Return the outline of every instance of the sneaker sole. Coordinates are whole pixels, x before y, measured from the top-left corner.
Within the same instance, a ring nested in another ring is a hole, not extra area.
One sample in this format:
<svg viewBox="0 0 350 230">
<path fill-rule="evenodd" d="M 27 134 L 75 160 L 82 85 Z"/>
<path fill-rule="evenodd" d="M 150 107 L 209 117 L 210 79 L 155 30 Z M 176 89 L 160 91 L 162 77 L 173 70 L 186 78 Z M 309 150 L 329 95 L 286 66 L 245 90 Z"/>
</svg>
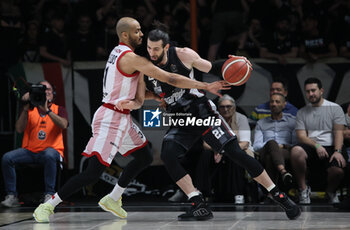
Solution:
<svg viewBox="0 0 350 230">
<path fill-rule="evenodd" d="M 127 216 L 120 215 L 120 214 L 116 212 L 111 209 L 108 208 L 101 203 L 99 201 L 98 205 L 104 210 L 111 213 L 116 216 L 120 218 L 124 218 L 123 219 L 127 217 Z"/>
<path fill-rule="evenodd" d="M 293 217 L 289 217 L 287 214 L 287 216 L 290 220 L 294 220 L 298 218 L 301 214 L 301 211 L 299 207 L 298 210 L 298 214 L 297 215 Z"/>
<path fill-rule="evenodd" d="M 37 219 L 35 214 L 33 212 L 33 216 L 36 222 L 41 223 L 49 223 L 49 221 L 41 221 L 38 219 Z"/>
<path fill-rule="evenodd" d="M 203 221 L 208 220 L 213 218 L 213 214 L 211 214 L 207 216 L 190 217 L 186 217 L 184 218 L 179 216 L 178 219 L 178 221 Z"/>
</svg>

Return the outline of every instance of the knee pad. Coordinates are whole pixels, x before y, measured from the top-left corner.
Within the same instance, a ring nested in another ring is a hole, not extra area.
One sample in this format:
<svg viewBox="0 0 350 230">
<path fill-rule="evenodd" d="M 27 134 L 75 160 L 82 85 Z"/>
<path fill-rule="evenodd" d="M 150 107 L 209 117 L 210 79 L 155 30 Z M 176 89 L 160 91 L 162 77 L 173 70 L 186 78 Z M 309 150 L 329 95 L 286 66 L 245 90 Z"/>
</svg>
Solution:
<svg viewBox="0 0 350 230">
<path fill-rule="evenodd" d="M 187 173 L 181 164 L 179 158 L 179 156 L 184 154 L 187 152 L 186 149 L 179 144 L 173 141 L 164 141 L 162 147 L 161 158 L 168 172 L 171 177 L 175 182 L 184 177 Z"/>
<path fill-rule="evenodd" d="M 260 163 L 254 158 L 250 156 L 244 151 L 241 149 L 238 143 L 237 139 L 234 139 L 225 144 L 224 148 L 224 154 L 227 156 L 237 164 L 246 169 L 253 178 L 254 178 L 260 175 L 263 171 L 264 170 Z"/>
</svg>

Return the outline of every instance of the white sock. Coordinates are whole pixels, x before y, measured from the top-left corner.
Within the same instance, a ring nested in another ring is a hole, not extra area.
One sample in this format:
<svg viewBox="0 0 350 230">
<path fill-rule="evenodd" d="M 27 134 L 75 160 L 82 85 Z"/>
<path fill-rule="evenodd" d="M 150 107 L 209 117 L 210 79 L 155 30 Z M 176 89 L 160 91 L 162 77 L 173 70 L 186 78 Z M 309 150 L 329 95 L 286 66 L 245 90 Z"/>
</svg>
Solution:
<svg viewBox="0 0 350 230">
<path fill-rule="evenodd" d="M 273 184 L 266 188 L 269 193 L 275 186 L 274 182 Z"/>
<path fill-rule="evenodd" d="M 187 193 L 188 199 L 190 199 L 195 196 L 199 195 L 201 193 L 199 191 L 195 191 L 193 192 L 192 192 L 188 194 Z"/>
<path fill-rule="evenodd" d="M 125 188 L 120 187 L 118 184 L 116 184 L 112 191 L 109 195 L 113 200 L 118 201 L 119 199 L 123 193 L 125 189 Z"/>
<path fill-rule="evenodd" d="M 54 207 L 55 207 L 60 203 L 62 202 L 61 198 L 59 197 L 57 193 L 56 193 L 45 203 L 48 203 L 52 205 Z"/>
</svg>

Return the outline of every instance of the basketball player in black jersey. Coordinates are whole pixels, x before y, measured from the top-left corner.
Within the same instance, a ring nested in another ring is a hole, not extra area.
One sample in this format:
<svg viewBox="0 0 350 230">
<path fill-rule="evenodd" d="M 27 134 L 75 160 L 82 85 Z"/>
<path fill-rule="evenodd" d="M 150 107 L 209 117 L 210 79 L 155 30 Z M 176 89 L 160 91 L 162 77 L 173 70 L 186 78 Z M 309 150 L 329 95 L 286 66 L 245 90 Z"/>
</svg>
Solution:
<svg viewBox="0 0 350 230">
<path fill-rule="evenodd" d="M 161 157 L 169 173 L 172 178 L 188 197 L 193 206 L 185 213 L 178 216 L 178 220 L 184 221 L 189 220 L 206 220 L 212 218 L 213 215 L 210 209 L 203 199 L 200 192 L 194 186 L 191 178 L 180 163 L 179 156 L 185 154 L 198 139 L 202 137 L 215 151 L 226 155 L 232 160 L 246 169 L 254 179 L 269 191 L 273 200 L 279 204 L 285 211 L 289 219 L 296 219 L 300 214 L 300 208 L 282 192 L 277 187 L 257 160 L 253 158 L 240 149 L 236 136 L 216 110 L 215 106 L 211 100 L 207 99 L 203 93 L 195 89 L 181 89 L 159 81 L 148 76 L 144 76 L 145 84 L 147 89 L 160 97 L 166 105 L 166 109 L 168 113 L 180 114 L 189 114 L 199 120 L 202 119 L 213 118 L 221 120 L 221 124 L 212 124 L 205 126 L 197 126 L 190 122 L 193 126 L 171 126 L 164 138 L 162 146 Z M 174 47 L 169 45 L 169 37 L 167 33 L 160 29 L 156 29 L 149 32 L 147 43 L 147 50 L 149 54 L 150 60 L 164 70 L 176 73 L 193 78 L 193 67 L 203 72 L 221 75 L 222 61 L 212 63 L 201 58 L 196 52 L 189 48 L 182 48 Z M 126 108 L 133 109 L 127 106 L 128 102 L 126 101 L 118 104 L 120 109 Z"/>
</svg>

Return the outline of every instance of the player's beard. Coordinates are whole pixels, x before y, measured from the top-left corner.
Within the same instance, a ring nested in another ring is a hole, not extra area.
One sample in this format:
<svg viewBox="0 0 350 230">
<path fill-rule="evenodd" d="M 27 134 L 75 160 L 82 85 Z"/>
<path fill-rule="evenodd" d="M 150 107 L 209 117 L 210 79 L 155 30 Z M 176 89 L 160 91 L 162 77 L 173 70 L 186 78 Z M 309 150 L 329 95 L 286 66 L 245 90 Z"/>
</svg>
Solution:
<svg viewBox="0 0 350 230">
<path fill-rule="evenodd" d="M 165 54 L 164 48 L 163 51 L 161 55 L 155 60 L 152 60 L 150 57 L 150 59 L 153 64 L 157 65 L 162 61 Z"/>
<path fill-rule="evenodd" d="M 130 44 L 133 48 L 137 48 L 141 46 L 142 44 L 142 38 L 139 38 L 135 39 L 129 38 L 129 42 Z"/>
</svg>

